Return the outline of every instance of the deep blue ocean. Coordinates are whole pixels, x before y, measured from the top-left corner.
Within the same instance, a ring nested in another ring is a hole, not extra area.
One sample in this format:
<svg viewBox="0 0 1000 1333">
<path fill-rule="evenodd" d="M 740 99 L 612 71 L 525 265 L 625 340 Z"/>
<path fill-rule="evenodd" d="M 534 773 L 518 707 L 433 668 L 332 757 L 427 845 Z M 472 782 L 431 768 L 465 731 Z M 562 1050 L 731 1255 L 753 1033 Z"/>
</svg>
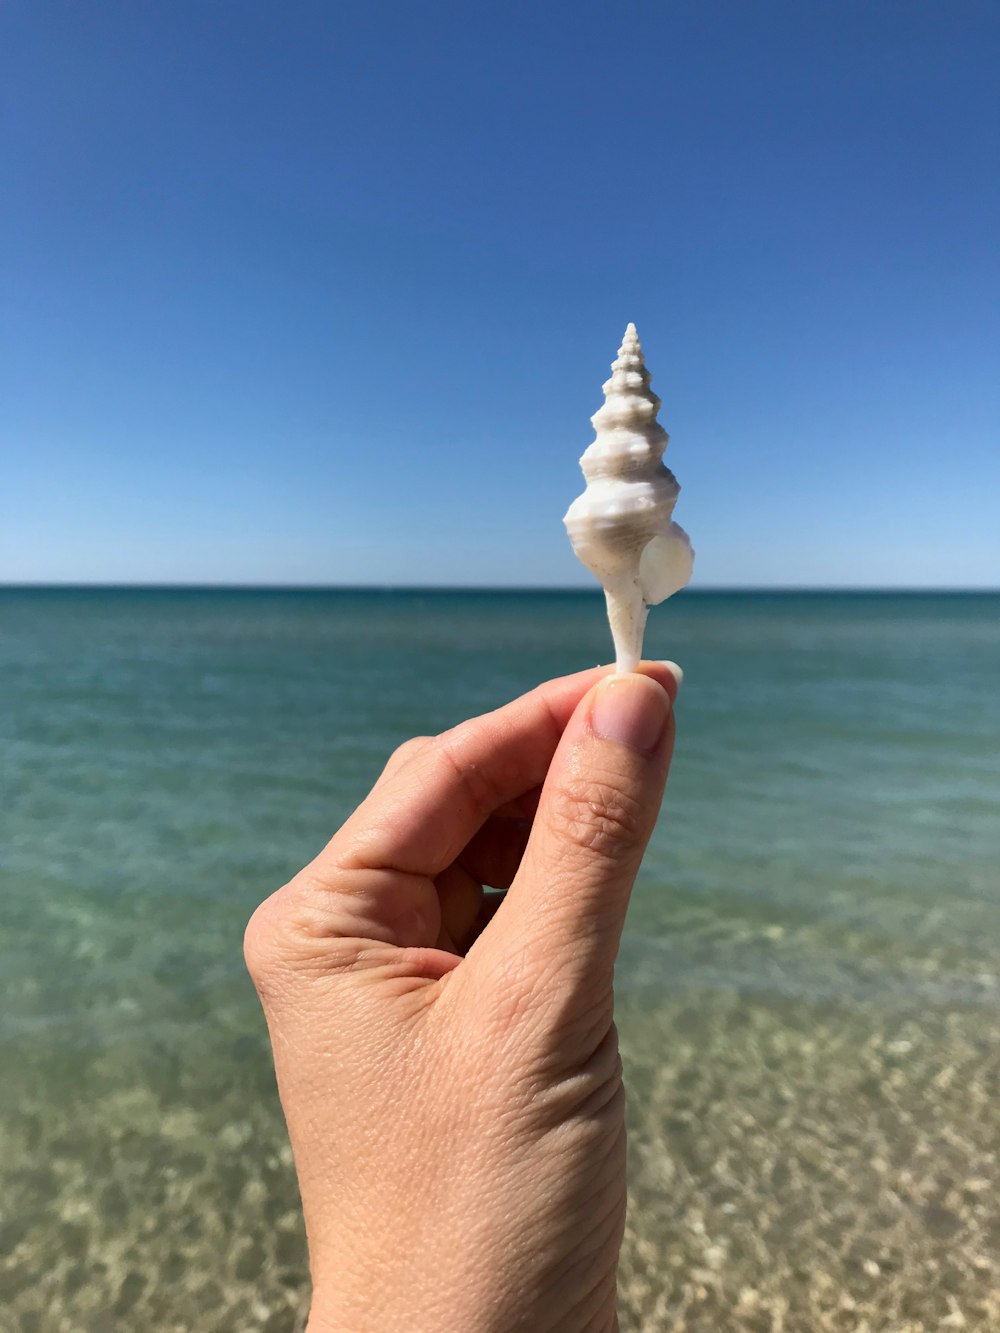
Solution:
<svg viewBox="0 0 1000 1333">
<path fill-rule="evenodd" d="M 302 1326 L 304 1270 L 295 1195 L 259 1012 L 241 963 L 241 932 L 252 907 L 312 856 L 363 795 L 396 744 L 500 704 L 544 679 L 609 659 L 602 599 L 592 594 L 505 592 L 0 589 L 0 952 L 2 959 L 0 1138 L 0 1309 L 0 1329 L 290 1329 Z M 927 1040 L 926 1081 L 907 1118 L 970 1140 L 948 1082 L 928 1093 L 954 1046 L 985 1079 L 996 1071 L 995 1054 L 971 1049 L 996 1020 L 1000 988 L 1000 594 L 685 593 L 651 614 L 646 653 L 684 666 L 675 760 L 662 816 L 636 892 L 619 968 L 623 1045 L 634 1054 L 636 1116 L 654 1114 L 658 1072 L 672 1069 L 671 1022 L 759 1022 L 762 1038 L 729 1048 L 728 1096 L 776 1033 L 800 1033 L 801 1014 L 839 1056 L 878 1038 L 882 1071 Z M 704 1217 L 711 1192 L 689 1150 L 688 1185 Z M 817 1079 L 804 1064 L 787 1085 L 804 1106 Z M 974 1269 L 953 1298 L 976 1319 Z M 641 1272 L 642 1201 L 637 1202 L 630 1263 Z M 658 1245 L 685 1245 L 658 1216 Z M 644 1329 L 640 1295 L 622 1327 Z M 794 1311 L 783 1328 L 826 1327 Z M 980 1159 L 953 1168 L 982 1180 Z"/>
</svg>

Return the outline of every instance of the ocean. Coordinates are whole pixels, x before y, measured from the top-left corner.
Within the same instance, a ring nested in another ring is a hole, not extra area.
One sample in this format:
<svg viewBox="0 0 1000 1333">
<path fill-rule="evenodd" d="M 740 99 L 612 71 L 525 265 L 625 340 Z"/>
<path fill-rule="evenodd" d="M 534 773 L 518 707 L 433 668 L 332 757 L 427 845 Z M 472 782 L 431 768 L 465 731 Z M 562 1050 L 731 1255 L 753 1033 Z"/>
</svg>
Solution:
<svg viewBox="0 0 1000 1333">
<path fill-rule="evenodd" d="M 1000 1328 L 1000 1115 L 1000 594 L 686 592 L 651 614 L 646 653 L 684 666 L 675 759 L 663 811 L 636 890 L 616 981 L 630 1121 L 630 1214 L 621 1267 L 622 1333 Z M 396 744 L 498 705 L 544 679 L 609 659 L 609 637 L 599 595 L 539 592 L 0 589 L 0 978 L 0 1330 L 77 1333 L 121 1329 L 288 1333 L 303 1328 L 308 1296 L 297 1196 L 259 1008 L 241 961 L 242 930 L 253 907 L 311 857 L 361 798 Z"/>
</svg>

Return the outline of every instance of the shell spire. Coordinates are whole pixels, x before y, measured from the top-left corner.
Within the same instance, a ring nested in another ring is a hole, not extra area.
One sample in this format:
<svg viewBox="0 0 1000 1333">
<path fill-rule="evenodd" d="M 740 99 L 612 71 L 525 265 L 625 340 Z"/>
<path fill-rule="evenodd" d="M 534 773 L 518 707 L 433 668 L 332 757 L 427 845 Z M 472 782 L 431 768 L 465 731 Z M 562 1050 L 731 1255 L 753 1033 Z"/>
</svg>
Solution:
<svg viewBox="0 0 1000 1333">
<path fill-rule="evenodd" d="M 680 488 L 672 472 L 661 461 L 670 437 L 656 419 L 662 401 L 652 391 L 635 325 L 630 322 L 603 390 L 605 401 L 591 419 L 596 437 L 579 460 L 587 483 L 585 491 L 571 504 L 564 521 L 576 555 L 604 586 L 618 671 L 633 671 L 640 660 L 648 606 L 660 603 L 690 581 L 694 555 L 687 535 L 671 518 Z"/>
</svg>

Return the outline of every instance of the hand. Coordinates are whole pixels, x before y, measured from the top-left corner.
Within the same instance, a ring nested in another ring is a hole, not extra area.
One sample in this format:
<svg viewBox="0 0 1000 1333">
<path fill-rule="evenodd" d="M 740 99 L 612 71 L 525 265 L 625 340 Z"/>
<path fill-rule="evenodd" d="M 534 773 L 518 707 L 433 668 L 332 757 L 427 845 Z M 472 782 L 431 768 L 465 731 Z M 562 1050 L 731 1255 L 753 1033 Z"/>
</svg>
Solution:
<svg viewBox="0 0 1000 1333">
<path fill-rule="evenodd" d="M 615 1329 L 616 1266 L 625 1218 L 624 1096 L 613 1016 L 613 970 L 630 891 L 659 808 L 673 744 L 676 667 L 646 662 L 638 674 L 611 676 L 601 669 L 550 682 L 497 711 L 398 749 L 368 797 L 315 860 L 256 910 L 246 932 L 246 958 L 265 1010 L 302 1195 L 314 1288 L 309 1333 L 574 1333 Z M 508 890 L 496 912 L 484 885 Z"/>
</svg>

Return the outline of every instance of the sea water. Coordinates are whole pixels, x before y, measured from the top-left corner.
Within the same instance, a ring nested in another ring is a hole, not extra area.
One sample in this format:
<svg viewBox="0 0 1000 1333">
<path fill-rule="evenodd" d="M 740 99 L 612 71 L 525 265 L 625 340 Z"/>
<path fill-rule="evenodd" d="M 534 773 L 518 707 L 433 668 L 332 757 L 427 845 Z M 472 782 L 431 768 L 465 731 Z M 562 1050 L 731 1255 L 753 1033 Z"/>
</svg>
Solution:
<svg viewBox="0 0 1000 1333">
<path fill-rule="evenodd" d="M 631 1209 L 622 1266 L 622 1330 L 990 1327 L 996 1306 L 996 1174 L 1000 889 L 1000 596 L 987 594 L 685 593 L 651 615 L 645 652 L 683 664 L 676 753 L 663 812 L 636 889 L 618 971 L 620 1023 L 630 1093 Z M 301 1329 L 309 1297 L 297 1197 L 259 1009 L 241 960 L 241 931 L 254 906 L 312 856 L 363 796 L 395 745 L 499 705 L 544 679 L 609 659 L 602 602 L 595 594 L 503 592 L 9 589 L 0 592 L 0 976 L 0 1329 L 284 1330 Z"/>
</svg>

